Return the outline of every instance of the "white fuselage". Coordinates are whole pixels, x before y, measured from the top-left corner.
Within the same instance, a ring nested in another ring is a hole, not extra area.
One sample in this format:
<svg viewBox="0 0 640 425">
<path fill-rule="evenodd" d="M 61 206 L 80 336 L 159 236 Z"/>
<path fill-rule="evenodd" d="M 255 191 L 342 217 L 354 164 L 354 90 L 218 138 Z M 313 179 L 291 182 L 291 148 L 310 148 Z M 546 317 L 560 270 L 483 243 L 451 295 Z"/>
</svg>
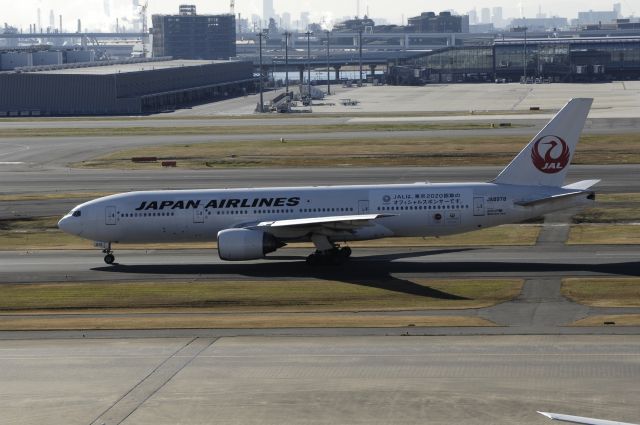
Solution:
<svg viewBox="0 0 640 425">
<path fill-rule="evenodd" d="M 90 240 L 117 243 L 151 243 L 213 241 L 220 230 L 247 227 L 263 222 L 330 216 L 347 216 L 367 214 L 389 214 L 372 224 L 355 229 L 342 229 L 338 227 L 324 231 L 332 242 L 411 236 L 436 236 L 460 233 L 503 224 L 520 222 L 556 210 L 587 203 L 587 197 L 564 199 L 538 206 L 520 206 L 515 203 L 569 192 L 557 187 L 521 186 L 487 183 L 462 183 L 440 184 L 416 183 L 417 184 L 317 187 L 206 190 L 132 192 L 104 197 L 80 205 L 61 220 L 60 227 L 64 230 Z M 310 235 L 291 228 L 278 238 L 286 242 L 310 240 Z"/>
</svg>

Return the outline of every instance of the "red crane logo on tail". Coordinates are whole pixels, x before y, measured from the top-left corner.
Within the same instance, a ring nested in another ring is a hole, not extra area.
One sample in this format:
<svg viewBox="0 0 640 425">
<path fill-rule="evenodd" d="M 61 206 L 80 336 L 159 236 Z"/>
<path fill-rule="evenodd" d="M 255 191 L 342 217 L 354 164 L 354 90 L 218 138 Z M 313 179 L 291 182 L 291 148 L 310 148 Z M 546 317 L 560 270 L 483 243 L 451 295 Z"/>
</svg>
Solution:
<svg viewBox="0 0 640 425">
<path fill-rule="evenodd" d="M 569 147 L 563 139 L 557 136 L 550 135 L 546 135 L 537 140 L 532 147 L 532 162 L 537 169 L 545 173 L 551 174 L 558 173 L 568 165 L 571 154 Z M 541 148 L 544 150 L 544 146 L 548 146 L 543 155 L 540 150 Z"/>
</svg>

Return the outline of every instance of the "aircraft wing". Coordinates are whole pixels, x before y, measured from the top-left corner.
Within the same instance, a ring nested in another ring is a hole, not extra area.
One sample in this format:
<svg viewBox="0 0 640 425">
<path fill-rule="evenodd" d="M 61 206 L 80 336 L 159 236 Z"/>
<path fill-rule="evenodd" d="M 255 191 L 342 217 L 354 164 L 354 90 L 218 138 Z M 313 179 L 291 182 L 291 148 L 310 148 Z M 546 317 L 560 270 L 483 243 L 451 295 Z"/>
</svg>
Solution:
<svg viewBox="0 0 640 425">
<path fill-rule="evenodd" d="M 281 228 L 300 228 L 311 227 L 315 228 L 320 227 L 324 227 L 336 230 L 348 230 L 369 225 L 376 219 L 395 216 L 392 214 L 361 214 L 359 215 L 331 216 L 282 220 L 260 222 L 256 227 Z"/>
<path fill-rule="evenodd" d="M 576 416 L 553 413 L 545 412 L 538 411 L 538 413 L 550 419 L 565 422 L 577 424 L 594 425 L 639 425 L 637 424 L 606 420 L 597 419 L 585 417 Z"/>
</svg>

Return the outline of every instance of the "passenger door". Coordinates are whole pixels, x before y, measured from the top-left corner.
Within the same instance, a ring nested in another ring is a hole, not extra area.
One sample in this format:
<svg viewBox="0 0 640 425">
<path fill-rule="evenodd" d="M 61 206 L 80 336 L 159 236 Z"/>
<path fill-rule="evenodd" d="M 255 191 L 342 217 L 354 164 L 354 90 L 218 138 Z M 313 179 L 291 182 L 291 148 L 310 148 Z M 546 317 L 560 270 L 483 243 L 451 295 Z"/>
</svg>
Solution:
<svg viewBox="0 0 640 425">
<path fill-rule="evenodd" d="M 368 214 L 369 212 L 369 201 L 367 200 L 359 200 L 358 203 L 358 213 L 361 214 Z"/>
<path fill-rule="evenodd" d="M 108 225 L 116 225 L 117 221 L 116 212 L 116 207 L 114 206 L 107 206 L 105 210 L 105 224 Z"/>
<path fill-rule="evenodd" d="M 474 197 L 473 207 L 474 215 L 475 216 L 484 216 L 485 214 L 485 198 L 483 197 Z"/>
<path fill-rule="evenodd" d="M 198 208 L 194 209 L 193 215 L 193 222 L 197 224 L 198 223 L 204 223 L 204 219 L 205 213 L 204 206 L 200 205 Z"/>
</svg>

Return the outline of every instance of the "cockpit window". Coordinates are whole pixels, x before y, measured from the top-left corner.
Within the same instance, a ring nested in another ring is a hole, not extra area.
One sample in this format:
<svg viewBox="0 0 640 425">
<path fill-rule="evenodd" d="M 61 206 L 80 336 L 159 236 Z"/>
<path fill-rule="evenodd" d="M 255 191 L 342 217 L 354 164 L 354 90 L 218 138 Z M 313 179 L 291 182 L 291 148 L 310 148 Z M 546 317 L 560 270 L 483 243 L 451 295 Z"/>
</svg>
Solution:
<svg viewBox="0 0 640 425">
<path fill-rule="evenodd" d="M 73 218 L 74 217 L 80 217 L 81 215 L 81 210 L 77 210 L 72 213 Z"/>
</svg>

